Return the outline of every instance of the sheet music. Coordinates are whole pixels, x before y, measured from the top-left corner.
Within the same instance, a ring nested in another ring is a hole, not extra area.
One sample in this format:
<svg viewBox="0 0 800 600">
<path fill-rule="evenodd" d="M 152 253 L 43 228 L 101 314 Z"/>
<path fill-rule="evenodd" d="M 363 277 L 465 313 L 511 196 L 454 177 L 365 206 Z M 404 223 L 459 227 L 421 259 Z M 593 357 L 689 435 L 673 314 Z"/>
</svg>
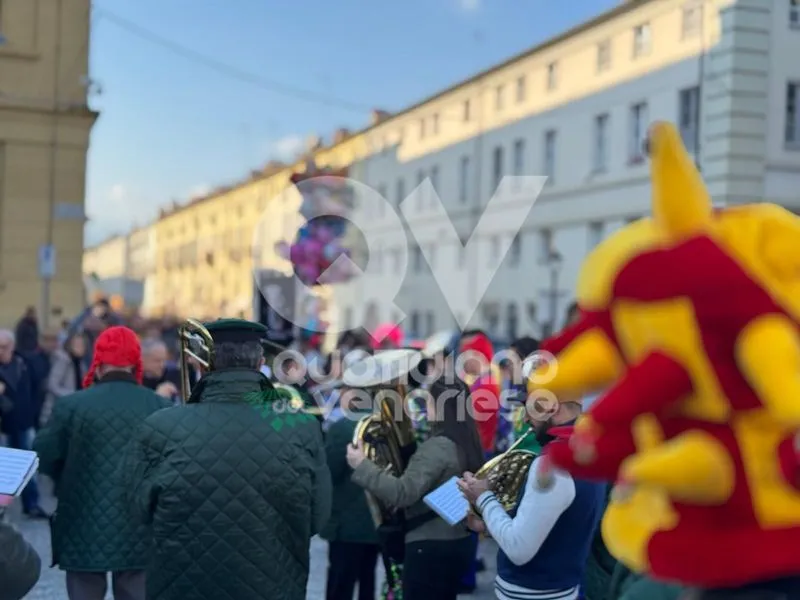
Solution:
<svg viewBox="0 0 800 600">
<path fill-rule="evenodd" d="M 444 484 L 427 495 L 423 499 L 426 505 L 434 511 L 451 526 L 455 525 L 462 521 L 467 517 L 469 510 L 469 503 L 458 487 L 457 482 L 459 478 L 454 476 Z"/>
<path fill-rule="evenodd" d="M 0 495 L 18 496 L 37 471 L 39 462 L 36 452 L 2 447 L 0 451 Z"/>
</svg>

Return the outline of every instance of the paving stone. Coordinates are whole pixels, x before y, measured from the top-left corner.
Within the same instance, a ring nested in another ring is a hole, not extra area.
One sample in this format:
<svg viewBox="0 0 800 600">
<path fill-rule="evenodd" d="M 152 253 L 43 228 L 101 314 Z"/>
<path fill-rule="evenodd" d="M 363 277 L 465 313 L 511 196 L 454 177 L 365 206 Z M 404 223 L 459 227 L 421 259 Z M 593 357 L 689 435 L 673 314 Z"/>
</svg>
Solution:
<svg viewBox="0 0 800 600">
<path fill-rule="evenodd" d="M 47 521 L 26 519 L 21 513 L 19 502 L 10 509 L 9 517 L 12 523 L 21 530 L 26 538 L 37 550 L 42 558 L 43 566 L 41 577 L 34 589 L 26 596 L 24 600 L 67 600 L 64 572 L 56 568 L 49 568 L 51 558 L 49 530 Z M 327 543 L 316 536 L 310 544 L 310 573 L 307 591 L 307 600 L 320 600 L 324 598 L 327 567 Z M 493 586 L 496 547 L 490 540 L 482 544 L 481 554 L 486 563 L 487 569 L 478 575 L 478 589 L 475 594 L 460 596 L 465 599 L 482 600 L 494 599 Z M 54 510 L 56 503 L 50 492 L 51 487 L 46 480 L 41 482 L 42 506 L 49 511 Z M 383 583 L 384 577 L 383 569 L 380 565 L 377 572 L 379 586 Z"/>
</svg>

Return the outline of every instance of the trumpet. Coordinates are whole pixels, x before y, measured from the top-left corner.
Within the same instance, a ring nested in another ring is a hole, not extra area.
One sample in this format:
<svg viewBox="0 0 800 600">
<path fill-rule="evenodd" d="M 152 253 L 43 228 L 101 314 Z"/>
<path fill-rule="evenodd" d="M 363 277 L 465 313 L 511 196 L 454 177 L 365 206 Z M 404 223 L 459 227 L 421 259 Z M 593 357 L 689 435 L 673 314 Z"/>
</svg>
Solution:
<svg viewBox="0 0 800 600">
<path fill-rule="evenodd" d="M 507 451 L 491 459 L 480 468 L 474 476 L 479 479 L 486 479 L 489 485 L 489 489 L 494 493 L 500 503 L 507 512 L 516 507 L 525 485 L 530 467 L 537 454 L 530 450 L 520 448 L 535 432 L 533 427 L 529 427 L 514 443 Z M 473 506 L 473 510 L 477 515 L 477 509 Z"/>
<path fill-rule="evenodd" d="M 189 318 L 180 327 L 178 332 L 180 348 L 180 357 L 182 397 L 184 403 L 188 402 L 191 396 L 192 386 L 190 376 L 190 370 L 189 359 L 193 359 L 206 371 L 212 370 L 214 361 L 214 342 L 210 333 L 200 321 Z"/>
</svg>

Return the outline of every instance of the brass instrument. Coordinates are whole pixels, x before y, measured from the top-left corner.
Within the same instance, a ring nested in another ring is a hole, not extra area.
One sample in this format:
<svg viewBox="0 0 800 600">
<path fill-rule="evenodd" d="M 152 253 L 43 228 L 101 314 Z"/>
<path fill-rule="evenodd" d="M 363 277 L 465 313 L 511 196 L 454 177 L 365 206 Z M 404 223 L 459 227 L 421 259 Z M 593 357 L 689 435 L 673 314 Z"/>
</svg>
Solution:
<svg viewBox="0 0 800 600">
<path fill-rule="evenodd" d="M 214 344 L 211 334 L 200 321 L 189 318 L 181 325 L 178 333 L 180 349 L 180 360 L 183 403 L 187 403 L 191 395 L 191 385 L 189 358 L 194 360 L 206 371 L 213 370 L 214 354 Z"/>
<path fill-rule="evenodd" d="M 360 445 L 366 457 L 381 468 L 397 477 L 401 476 L 416 448 L 416 441 L 413 424 L 404 406 L 407 392 L 406 376 L 421 361 L 421 354 L 413 350 L 387 350 L 367 358 L 359 363 L 366 375 L 363 379 L 353 374 L 352 367 L 345 371 L 343 382 L 346 387 L 368 390 L 373 401 L 373 413 L 359 420 L 353 438 L 353 445 Z M 367 491 L 367 500 L 376 528 L 396 517 L 396 509 L 385 505 Z M 377 373 L 378 367 L 384 367 L 394 360 L 398 367 L 391 373 Z"/>
<path fill-rule="evenodd" d="M 537 454 L 533 451 L 520 448 L 530 436 L 535 434 L 534 429 L 530 426 L 527 431 L 517 439 L 507 451 L 491 459 L 481 467 L 474 476 L 479 479 L 486 479 L 489 484 L 489 488 L 495 495 L 500 503 L 507 512 L 513 509 L 517 504 L 525 485 L 530 467 Z"/>
<path fill-rule="evenodd" d="M 320 417 L 324 414 L 322 408 L 318 406 L 306 406 L 305 400 L 299 391 L 295 387 L 283 383 L 273 382 L 274 389 L 285 392 L 288 398 L 288 408 L 293 412 L 302 411 L 316 417 Z"/>
</svg>

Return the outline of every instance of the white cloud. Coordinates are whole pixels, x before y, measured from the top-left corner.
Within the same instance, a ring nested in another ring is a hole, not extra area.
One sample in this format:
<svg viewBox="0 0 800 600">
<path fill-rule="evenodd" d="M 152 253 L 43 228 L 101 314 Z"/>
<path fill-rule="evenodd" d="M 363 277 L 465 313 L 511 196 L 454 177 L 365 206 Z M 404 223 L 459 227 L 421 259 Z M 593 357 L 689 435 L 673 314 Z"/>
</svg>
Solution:
<svg viewBox="0 0 800 600">
<path fill-rule="evenodd" d="M 188 195 L 188 199 L 200 198 L 205 196 L 211 192 L 212 188 L 210 185 L 204 184 L 198 184 L 190 190 Z"/>
<path fill-rule="evenodd" d="M 279 160 L 286 162 L 291 162 L 297 158 L 299 154 L 303 152 L 305 148 L 305 141 L 303 137 L 298 135 L 290 135 L 268 143 L 267 147 L 269 158 Z"/>
<path fill-rule="evenodd" d="M 99 194 L 89 196 L 87 200 L 87 214 L 89 219 L 85 232 L 85 245 L 93 245 L 112 235 L 124 233 L 136 226 L 145 224 L 156 216 L 159 202 L 154 199 L 143 199 L 122 183 L 117 183 Z"/>
<path fill-rule="evenodd" d="M 127 195 L 125 187 L 121 184 L 115 184 L 111 189 L 109 195 L 110 200 L 116 204 L 120 204 L 124 203 L 126 195 Z"/>
<path fill-rule="evenodd" d="M 458 2 L 460 9 L 466 12 L 474 12 L 479 9 L 481 4 L 481 0 L 458 0 Z"/>
</svg>

